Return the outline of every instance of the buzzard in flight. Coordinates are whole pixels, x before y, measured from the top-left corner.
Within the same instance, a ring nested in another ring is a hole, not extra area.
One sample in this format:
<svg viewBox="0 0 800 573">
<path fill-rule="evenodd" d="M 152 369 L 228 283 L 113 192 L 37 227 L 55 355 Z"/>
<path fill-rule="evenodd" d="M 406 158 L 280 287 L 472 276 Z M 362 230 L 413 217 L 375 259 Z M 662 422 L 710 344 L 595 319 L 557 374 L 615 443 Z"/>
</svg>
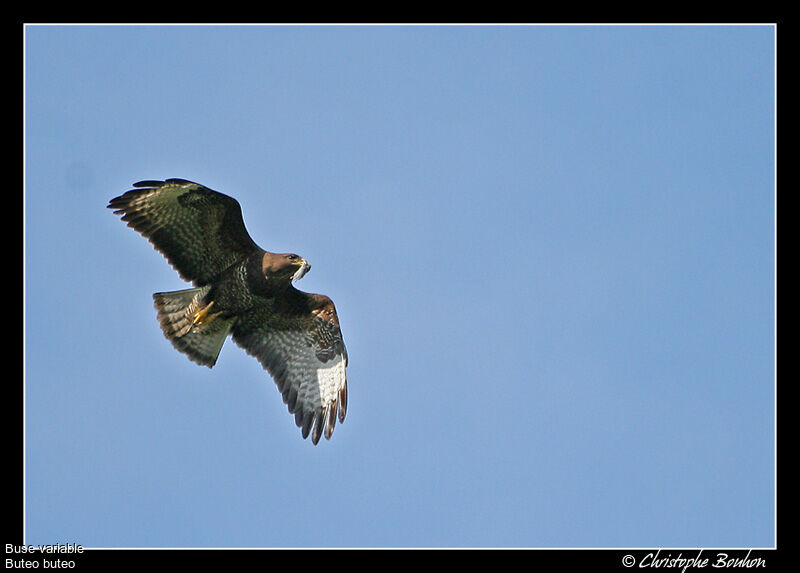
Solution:
<svg viewBox="0 0 800 573">
<path fill-rule="evenodd" d="M 334 304 L 327 296 L 299 291 L 291 284 L 304 276 L 311 266 L 296 254 L 278 254 L 264 251 L 251 238 L 245 228 L 239 203 L 234 199 L 196 183 L 180 179 L 162 181 L 142 181 L 134 184 L 133 189 L 111 200 L 108 206 L 134 229 L 148 239 L 166 258 L 184 280 L 192 282 L 195 288 L 153 294 L 160 328 L 175 348 L 197 363 L 213 368 L 227 334 L 248 353 L 256 358 L 274 379 L 304 438 L 310 435 L 315 445 L 323 435 L 330 439 L 337 419 L 344 422 L 347 403 L 346 365 L 347 354 Z"/>
</svg>

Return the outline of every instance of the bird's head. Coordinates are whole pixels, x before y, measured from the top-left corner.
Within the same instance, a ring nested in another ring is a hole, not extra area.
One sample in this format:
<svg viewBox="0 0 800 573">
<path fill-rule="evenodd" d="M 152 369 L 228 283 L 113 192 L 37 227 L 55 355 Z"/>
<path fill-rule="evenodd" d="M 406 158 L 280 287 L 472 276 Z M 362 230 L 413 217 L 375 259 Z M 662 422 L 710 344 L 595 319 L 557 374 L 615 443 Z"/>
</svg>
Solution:
<svg viewBox="0 0 800 573">
<path fill-rule="evenodd" d="M 311 266 L 305 259 L 295 254 L 277 254 L 268 252 L 264 254 L 262 261 L 262 270 L 266 278 L 271 279 L 281 279 L 295 281 L 299 280 L 310 270 Z"/>
</svg>

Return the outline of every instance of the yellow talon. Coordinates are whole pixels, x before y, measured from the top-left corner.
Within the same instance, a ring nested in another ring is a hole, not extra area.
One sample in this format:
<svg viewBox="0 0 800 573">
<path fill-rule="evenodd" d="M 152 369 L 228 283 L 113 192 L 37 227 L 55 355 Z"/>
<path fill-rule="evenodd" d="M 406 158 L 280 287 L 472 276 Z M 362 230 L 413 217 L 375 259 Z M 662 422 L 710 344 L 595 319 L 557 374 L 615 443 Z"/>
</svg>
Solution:
<svg viewBox="0 0 800 573">
<path fill-rule="evenodd" d="M 201 325 L 211 321 L 217 316 L 222 313 L 216 313 L 209 316 L 209 312 L 212 306 L 214 305 L 214 301 L 211 301 L 208 305 L 194 314 L 192 320 L 192 325 Z"/>
</svg>

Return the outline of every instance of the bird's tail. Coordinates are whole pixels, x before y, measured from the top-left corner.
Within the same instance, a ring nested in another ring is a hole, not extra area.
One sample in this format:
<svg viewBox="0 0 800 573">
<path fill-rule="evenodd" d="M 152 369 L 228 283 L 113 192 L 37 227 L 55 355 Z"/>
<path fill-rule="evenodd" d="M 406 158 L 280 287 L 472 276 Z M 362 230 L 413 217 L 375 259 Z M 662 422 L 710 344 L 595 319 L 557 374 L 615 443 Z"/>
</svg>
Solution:
<svg viewBox="0 0 800 573">
<path fill-rule="evenodd" d="M 194 362 L 210 367 L 214 365 L 224 342 L 236 318 L 225 318 L 219 313 L 214 312 L 213 301 L 206 300 L 206 296 L 210 290 L 210 285 L 185 290 L 153 294 L 159 324 L 164 334 L 177 350 L 185 354 Z"/>
</svg>

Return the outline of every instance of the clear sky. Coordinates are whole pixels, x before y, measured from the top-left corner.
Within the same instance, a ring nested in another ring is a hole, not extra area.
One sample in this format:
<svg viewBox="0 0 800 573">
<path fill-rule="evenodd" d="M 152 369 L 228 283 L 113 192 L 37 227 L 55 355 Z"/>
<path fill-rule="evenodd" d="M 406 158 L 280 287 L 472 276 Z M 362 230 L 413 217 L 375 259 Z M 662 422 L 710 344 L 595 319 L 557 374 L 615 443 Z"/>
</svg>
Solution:
<svg viewBox="0 0 800 573">
<path fill-rule="evenodd" d="M 775 29 L 770 26 L 421 26 L 153 26 L 31 26 L 25 30 L 25 314 L 26 543 L 78 543 L 86 547 L 769 547 L 775 544 L 775 278 Z M 198 366 L 173 349 L 158 329 L 151 294 L 188 286 L 150 245 L 105 207 L 138 180 L 172 177 L 194 180 L 239 199 L 249 233 L 265 250 L 300 253 L 314 268 L 296 287 L 330 296 L 336 303 L 350 358 L 348 419 L 316 447 L 304 440 L 266 372 L 229 339 L 214 369 Z"/>
</svg>

